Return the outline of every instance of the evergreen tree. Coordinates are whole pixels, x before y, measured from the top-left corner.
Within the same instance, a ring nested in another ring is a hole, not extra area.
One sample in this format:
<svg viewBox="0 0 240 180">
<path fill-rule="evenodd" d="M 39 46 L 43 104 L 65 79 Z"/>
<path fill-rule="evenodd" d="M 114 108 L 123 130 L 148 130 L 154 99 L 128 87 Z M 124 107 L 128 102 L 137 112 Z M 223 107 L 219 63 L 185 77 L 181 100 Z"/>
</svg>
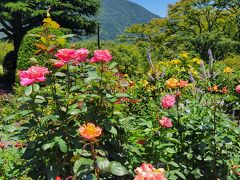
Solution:
<svg viewBox="0 0 240 180">
<path fill-rule="evenodd" d="M 96 21 L 94 17 L 97 13 L 100 5 L 100 0 L 0 0 L 0 23 L 3 27 L 0 31 L 6 34 L 7 38 L 13 41 L 14 47 L 13 55 L 10 57 L 14 57 L 13 61 L 16 62 L 17 54 L 21 41 L 28 30 L 40 25 L 42 20 L 46 15 L 47 9 L 51 8 L 51 18 L 55 21 L 59 23 L 62 27 L 71 29 L 74 32 L 82 35 L 89 34 L 94 34 L 96 27 Z"/>
</svg>

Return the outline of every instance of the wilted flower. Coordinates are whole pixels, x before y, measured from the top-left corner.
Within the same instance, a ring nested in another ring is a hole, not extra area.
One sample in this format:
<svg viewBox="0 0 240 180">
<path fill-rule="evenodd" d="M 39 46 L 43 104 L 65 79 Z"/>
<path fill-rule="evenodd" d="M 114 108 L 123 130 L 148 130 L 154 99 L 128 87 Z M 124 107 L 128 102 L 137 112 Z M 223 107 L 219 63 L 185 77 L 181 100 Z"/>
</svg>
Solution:
<svg viewBox="0 0 240 180">
<path fill-rule="evenodd" d="M 172 123 L 170 119 L 168 117 L 164 116 L 165 117 L 161 117 L 163 118 L 159 120 L 159 123 L 161 127 L 167 128 L 171 128 L 172 127 Z"/>
<path fill-rule="evenodd" d="M 172 108 L 174 105 L 176 101 L 175 96 L 171 95 L 167 95 L 162 98 L 162 102 L 160 103 L 162 103 L 162 107 L 165 108 Z"/>
<path fill-rule="evenodd" d="M 90 123 L 86 123 L 88 124 L 85 124 L 79 128 L 80 135 L 84 138 L 88 140 L 91 140 L 95 138 L 100 136 L 102 132 L 102 128 L 99 127 L 94 125 L 95 124 Z"/>
<path fill-rule="evenodd" d="M 236 86 L 236 91 L 239 95 L 240 93 L 240 85 Z"/>
<path fill-rule="evenodd" d="M 75 58 L 75 51 L 77 50 L 71 49 L 59 49 L 57 53 L 56 55 L 55 53 L 55 57 L 59 58 L 61 60 L 66 63 L 70 61 L 70 60 Z"/>
<path fill-rule="evenodd" d="M 159 169 L 155 169 L 151 164 L 144 163 L 143 162 L 141 166 L 136 168 L 134 171 L 136 174 L 135 178 L 133 179 L 136 180 L 166 180 L 166 179 L 164 175 L 165 172 L 164 169 L 160 168 Z"/>
<path fill-rule="evenodd" d="M 221 92 L 225 94 L 226 92 L 227 94 L 228 90 L 226 86 L 224 86 L 221 91 Z"/>
<path fill-rule="evenodd" d="M 47 68 L 43 67 L 35 66 L 33 66 L 28 69 L 29 70 L 23 71 L 19 71 L 20 83 L 21 85 L 26 86 L 39 82 L 44 82 L 46 79 L 45 75 L 49 74 L 49 72 Z"/>
<path fill-rule="evenodd" d="M 233 69 L 229 67 L 225 67 L 227 68 L 224 68 L 224 73 L 232 73 L 233 71 Z"/>
<path fill-rule="evenodd" d="M 179 81 L 178 80 L 174 78 L 171 78 L 166 81 L 166 86 L 169 88 L 174 88 L 178 87 L 179 83 Z"/>
<path fill-rule="evenodd" d="M 109 51 L 107 50 L 95 50 L 94 52 L 94 56 L 95 57 L 91 58 L 90 62 L 93 63 L 97 62 L 101 62 L 101 61 L 106 63 L 112 60 L 112 57 Z"/>
</svg>

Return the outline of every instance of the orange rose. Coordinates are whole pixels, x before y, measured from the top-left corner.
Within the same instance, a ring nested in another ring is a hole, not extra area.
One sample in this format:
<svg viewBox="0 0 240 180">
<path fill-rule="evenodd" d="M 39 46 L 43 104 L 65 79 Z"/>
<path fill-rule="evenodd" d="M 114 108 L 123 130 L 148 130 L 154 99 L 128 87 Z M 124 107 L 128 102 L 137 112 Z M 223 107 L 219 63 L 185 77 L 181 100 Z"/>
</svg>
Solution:
<svg viewBox="0 0 240 180">
<path fill-rule="evenodd" d="M 219 86 L 215 85 L 212 87 L 213 91 L 217 92 L 218 91 L 218 87 Z"/>
<path fill-rule="evenodd" d="M 188 81 L 180 80 L 180 87 L 183 88 L 188 86 Z"/>
<path fill-rule="evenodd" d="M 80 135 L 84 138 L 88 140 L 91 140 L 101 135 L 102 131 L 102 129 L 100 127 L 96 126 L 95 125 L 91 123 L 86 123 L 88 124 L 85 124 L 79 128 Z"/>
<path fill-rule="evenodd" d="M 169 88 L 173 88 L 171 89 L 178 87 L 179 85 L 179 81 L 178 80 L 174 78 L 171 78 L 166 81 L 166 86 Z"/>
</svg>

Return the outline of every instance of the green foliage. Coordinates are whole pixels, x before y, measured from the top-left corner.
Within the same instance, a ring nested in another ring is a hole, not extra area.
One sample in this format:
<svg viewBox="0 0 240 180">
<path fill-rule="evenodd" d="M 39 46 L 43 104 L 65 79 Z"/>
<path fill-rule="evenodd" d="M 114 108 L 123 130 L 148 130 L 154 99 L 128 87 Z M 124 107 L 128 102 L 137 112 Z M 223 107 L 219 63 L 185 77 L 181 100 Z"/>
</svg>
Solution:
<svg viewBox="0 0 240 180">
<path fill-rule="evenodd" d="M 61 28 L 60 29 L 56 28 L 52 28 L 46 29 L 45 27 L 42 26 L 34 28 L 27 33 L 23 39 L 21 44 L 19 50 L 18 54 L 17 69 L 22 70 L 26 69 L 32 65 L 35 64 L 43 65 L 46 61 L 48 57 L 47 53 L 39 51 L 42 50 L 47 50 L 51 51 L 51 47 L 54 51 L 55 48 L 65 45 L 65 39 L 62 38 L 69 30 Z M 46 30 L 47 32 L 45 36 L 41 36 Z M 48 39 L 44 37 L 52 37 Z M 50 50 L 49 46 L 51 46 Z"/>
<path fill-rule="evenodd" d="M 215 64 L 217 65 L 229 67 L 232 67 L 233 69 L 238 70 L 240 69 L 240 55 L 235 55 L 233 54 L 220 61 Z"/>
<path fill-rule="evenodd" d="M 3 67 L 4 66 L 0 65 L 0 76 L 2 76 L 4 72 Z"/>
</svg>

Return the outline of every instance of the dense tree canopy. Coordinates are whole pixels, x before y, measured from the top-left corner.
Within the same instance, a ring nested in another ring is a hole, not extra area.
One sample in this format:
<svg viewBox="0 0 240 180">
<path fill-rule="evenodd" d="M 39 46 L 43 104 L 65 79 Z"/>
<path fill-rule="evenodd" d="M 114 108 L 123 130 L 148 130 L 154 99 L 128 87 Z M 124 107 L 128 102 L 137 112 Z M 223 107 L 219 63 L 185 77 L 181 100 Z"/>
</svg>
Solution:
<svg viewBox="0 0 240 180">
<path fill-rule="evenodd" d="M 157 48 L 164 50 L 167 46 L 167 51 L 162 51 L 159 53 L 170 53 L 169 48 L 174 51 L 178 51 L 185 50 L 198 52 L 202 58 L 207 59 L 208 57 L 208 49 L 211 49 L 215 58 L 219 59 L 223 58 L 225 54 L 238 52 L 240 47 L 240 1 L 236 0 L 227 1 L 223 0 L 179 0 L 176 4 L 170 5 L 168 15 L 165 19 L 153 20 L 147 24 L 138 24 L 126 29 L 127 37 L 133 39 L 148 42 L 150 46 L 156 45 Z"/>
<path fill-rule="evenodd" d="M 15 50 L 19 49 L 19 45 L 25 33 L 30 29 L 39 25 L 46 13 L 47 9 L 51 8 L 51 14 L 52 18 L 64 27 L 74 30 L 76 32 L 83 34 L 89 34 L 94 33 L 96 24 L 95 19 L 92 17 L 96 14 L 99 7 L 99 0 L 27 0 L 1 0 L 0 5 L 0 23 L 4 26 L 0 31 L 6 34 L 8 38 L 14 41 Z"/>
</svg>

